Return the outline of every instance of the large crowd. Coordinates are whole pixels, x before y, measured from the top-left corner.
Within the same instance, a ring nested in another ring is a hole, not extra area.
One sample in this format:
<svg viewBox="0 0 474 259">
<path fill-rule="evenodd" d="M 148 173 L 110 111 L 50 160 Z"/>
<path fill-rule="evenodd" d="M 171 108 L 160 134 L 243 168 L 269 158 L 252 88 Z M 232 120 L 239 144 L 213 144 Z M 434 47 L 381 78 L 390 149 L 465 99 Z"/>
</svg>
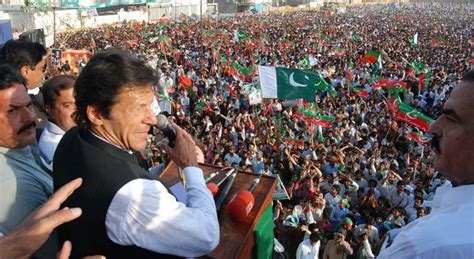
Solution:
<svg viewBox="0 0 474 259">
<path fill-rule="evenodd" d="M 155 89 L 162 110 L 171 120 L 191 133 L 203 151 L 205 163 L 223 166 L 238 166 L 244 171 L 281 177 L 288 193 L 288 199 L 274 202 L 274 227 L 277 249 L 284 256 L 302 258 L 299 254 L 309 247 L 304 240 L 319 244 L 316 252 L 325 258 L 373 258 L 382 237 L 387 231 L 404 226 L 431 212 L 426 202 L 431 200 L 438 186 L 451 186 L 449 180 L 433 169 L 431 147 L 421 140 L 410 137 L 413 132 L 427 137 L 426 130 L 398 119 L 389 106 L 389 99 L 396 96 L 405 104 L 432 118 L 439 116 L 441 108 L 453 88 L 473 65 L 472 5 L 391 5 L 349 8 L 344 13 L 332 10 L 244 15 L 213 19 L 183 19 L 179 21 L 140 23 L 130 22 L 64 33 L 59 36 L 57 48 L 86 49 L 93 52 L 109 48 L 126 48 L 155 67 L 160 80 Z M 296 68 L 317 72 L 332 87 L 326 91 L 319 91 L 313 101 L 248 98 L 259 88 L 258 65 Z M 157 167 L 163 162 L 156 142 L 161 138 L 152 136 L 149 147 L 142 153 L 151 167 Z M 394 82 L 402 81 L 406 87 L 398 93 L 373 85 L 385 79 Z M 330 125 L 314 123 L 300 115 L 309 111 L 331 119 Z M 375 63 L 366 59 L 374 51 L 377 55 Z"/>
</svg>

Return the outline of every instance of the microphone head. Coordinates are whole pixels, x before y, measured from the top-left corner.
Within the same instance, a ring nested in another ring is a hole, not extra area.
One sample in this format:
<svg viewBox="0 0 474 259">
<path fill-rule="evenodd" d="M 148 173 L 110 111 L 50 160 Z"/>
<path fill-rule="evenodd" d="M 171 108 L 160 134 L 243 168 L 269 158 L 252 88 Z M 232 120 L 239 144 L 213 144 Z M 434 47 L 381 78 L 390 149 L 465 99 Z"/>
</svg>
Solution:
<svg viewBox="0 0 474 259">
<path fill-rule="evenodd" d="M 211 192 L 214 197 L 218 192 L 218 186 L 214 183 L 210 182 L 212 183 L 207 183 L 207 186 L 208 188 Z"/>
<path fill-rule="evenodd" d="M 157 124 L 155 126 L 160 129 L 161 129 L 161 130 L 165 128 L 170 124 L 167 118 L 167 117 L 162 114 L 158 114 L 156 117 L 157 121 Z"/>
<path fill-rule="evenodd" d="M 226 211 L 229 218 L 233 220 L 238 222 L 242 222 L 250 212 L 252 209 L 255 201 L 254 197 L 251 192 L 250 192 L 246 190 L 242 190 L 237 193 L 229 203 L 227 206 Z"/>
</svg>

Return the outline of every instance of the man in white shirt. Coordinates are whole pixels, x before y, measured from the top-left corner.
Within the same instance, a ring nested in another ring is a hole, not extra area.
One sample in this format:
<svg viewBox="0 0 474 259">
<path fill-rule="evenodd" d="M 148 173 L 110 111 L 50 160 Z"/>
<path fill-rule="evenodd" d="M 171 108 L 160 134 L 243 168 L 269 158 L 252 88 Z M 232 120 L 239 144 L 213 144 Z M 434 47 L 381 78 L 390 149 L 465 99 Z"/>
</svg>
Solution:
<svg viewBox="0 0 474 259">
<path fill-rule="evenodd" d="M 316 259 L 318 258 L 320 246 L 319 235 L 318 233 L 314 233 L 310 234 L 309 239 L 306 239 L 302 241 L 299 245 L 297 250 L 296 257 L 298 259 Z"/>
<path fill-rule="evenodd" d="M 439 187 L 432 202 L 425 202 L 425 205 L 432 208 L 431 213 L 414 221 L 402 228 L 396 233 L 391 232 L 382 245 L 382 250 L 377 258 L 474 258 L 474 240 L 473 236 L 474 222 L 474 167 L 474 119 L 473 115 L 474 107 L 474 70 L 466 73 L 461 83 L 457 85 L 444 105 L 441 115 L 430 127 L 430 132 L 433 136 L 432 143 L 436 157 L 434 163 L 434 169 L 441 172 L 453 183 L 453 188 Z"/>
<path fill-rule="evenodd" d="M 52 162 L 56 148 L 66 131 L 77 125 L 73 120 L 72 116 L 76 109 L 74 94 L 74 89 L 75 77 L 68 75 L 59 75 L 48 80 L 43 86 L 43 96 L 46 110 L 48 113 L 48 120 L 38 143 L 41 157 L 45 166 L 52 170 Z"/>
<path fill-rule="evenodd" d="M 403 182 L 401 181 L 400 180 L 397 184 L 397 188 L 390 193 L 389 197 L 387 197 L 391 203 L 394 207 L 398 207 L 399 206 L 403 208 L 407 206 L 408 204 L 408 195 L 404 192 L 405 186 Z"/>
</svg>

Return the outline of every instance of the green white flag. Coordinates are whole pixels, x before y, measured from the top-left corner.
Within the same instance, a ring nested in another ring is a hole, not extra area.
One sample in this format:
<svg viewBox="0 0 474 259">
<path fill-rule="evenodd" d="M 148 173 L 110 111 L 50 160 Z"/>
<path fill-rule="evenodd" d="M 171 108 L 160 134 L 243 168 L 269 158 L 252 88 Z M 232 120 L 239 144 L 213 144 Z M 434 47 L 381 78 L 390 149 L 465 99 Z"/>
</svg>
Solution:
<svg viewBox="0 0 474 259">
<path fill-rule="evenodd" d="M 310 102 L 315 102 L 315 94 L 316 90 L 326 90 L 327 86 L 323 79 L 316 73 L 292 68 L 288 68 L 264 66 L 258 66 L 259 72 L 259 76 L 262 93 L 263 98 L 296 99 L 304 99 Z"/>
<path fill-rule="evenodd" d="M 300 60 L 298 64 L 299 65 L 304 68 L 307 68 L 309 66 L 309 62 L 307 58 Z"/>
<path fill-rule="evenodd" d="M 308 59 L 309 63 L 310 66 L 314 66 L 318 64 L 318 60 L 312 55 L 310 55 L 312 54 L 308 55 Z"/>
<path fill-rule="evenodd" d="M 417 47 L 418 45 L 418 33 L 414 34 L 411 40 L 411 46 L 413 47 Z"/>
</svg>

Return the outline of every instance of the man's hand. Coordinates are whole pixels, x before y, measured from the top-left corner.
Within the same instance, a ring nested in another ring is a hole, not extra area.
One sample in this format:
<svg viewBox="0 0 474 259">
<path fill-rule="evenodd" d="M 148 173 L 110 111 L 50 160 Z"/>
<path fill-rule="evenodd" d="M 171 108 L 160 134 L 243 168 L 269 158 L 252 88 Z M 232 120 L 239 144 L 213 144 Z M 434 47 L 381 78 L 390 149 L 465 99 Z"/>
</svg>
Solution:
<svg viewBox="0 0 474 259">
<path fill-rule="evenodd" d="M 70 182 L 62 187 L 57 191 L 41 206 L 34 211 L 18 226 L 4 237 L 0 239 L 0 258 L 22 258 L 31 256 L 37 250 L 41 247 L 55 228 L 62 224 L 73 220 L 80 216 L 82 212 L 80 208 L 66 208 L 59 210 L 60 206 L 82 183 L 82 179 L 78 178 Z"/>
<path fill-rule="evenodd" d="M 191 166 L 198 167 L 197 157 L 196 152 L 195 143 L 190 134 L 189 135 L 186 131 L 175 124 L 172 124 L 176 132 L 176 141 L 175 146 L 172 150 L 165 142 L 160 143 L 160 147 L 165 150 L 165 151 L 170 157 L 179 167 L 184 168 Z"/>
</svg>

